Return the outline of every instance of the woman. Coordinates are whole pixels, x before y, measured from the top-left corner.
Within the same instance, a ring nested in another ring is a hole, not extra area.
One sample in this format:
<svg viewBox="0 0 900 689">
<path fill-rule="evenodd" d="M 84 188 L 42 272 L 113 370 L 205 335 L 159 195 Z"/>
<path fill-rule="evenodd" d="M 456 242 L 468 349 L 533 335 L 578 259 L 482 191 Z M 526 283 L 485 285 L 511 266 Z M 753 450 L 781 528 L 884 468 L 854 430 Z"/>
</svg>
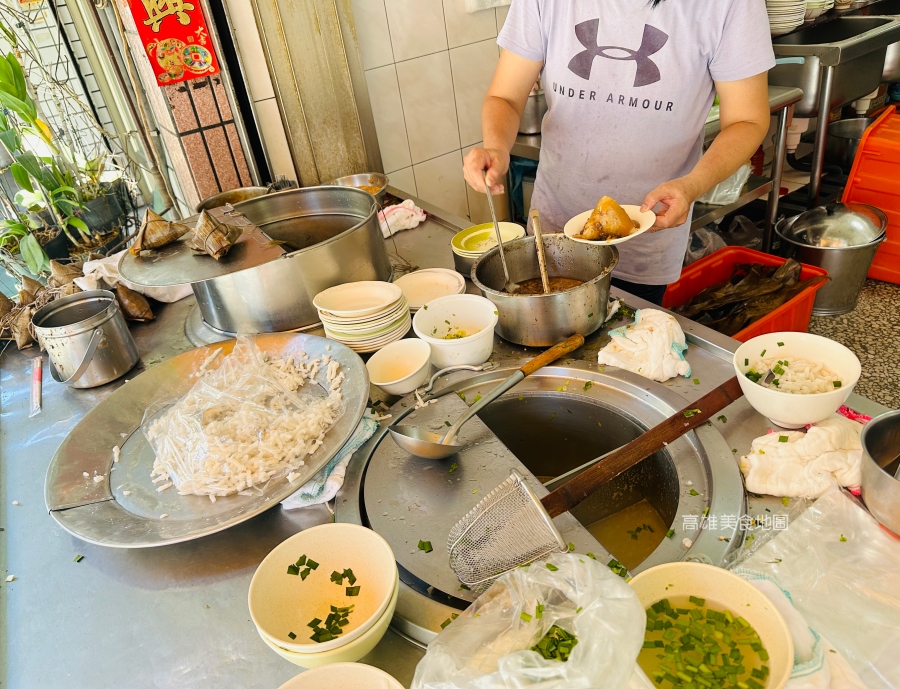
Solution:
<svg viewBox="0 0 900 689">
<path fill-rule="evenodd" d="M 690 212 L 694 200 L 745 164 L 764 139 L 769 125 L 766 72 L 775 65 L 764 0 L 514 0 L 497 42 L 503 49 L 483 106 L 483 148 L 473 148 L 464 161 L 465 180 L 477 191 L 484 192 L 483 169 L 493 192 L 501 192 L 523 107 L 536 78 L 541 77 L 549 109 L 543 121 L 540 162 L 531 204 L 541 212 L 544 232 L 561 232 L 567 219 L 594 207 L 601 195 L 656 211 L 657 220 L 649 232 L 619 245 L 620 259 L 612 280 L 616 286 L 659 305 L 668 283 L 678 280 L 689 235 Z M 702 158 L 702 131 L 716 92 L 720 103 L 721 132 Z"/>
</svg>

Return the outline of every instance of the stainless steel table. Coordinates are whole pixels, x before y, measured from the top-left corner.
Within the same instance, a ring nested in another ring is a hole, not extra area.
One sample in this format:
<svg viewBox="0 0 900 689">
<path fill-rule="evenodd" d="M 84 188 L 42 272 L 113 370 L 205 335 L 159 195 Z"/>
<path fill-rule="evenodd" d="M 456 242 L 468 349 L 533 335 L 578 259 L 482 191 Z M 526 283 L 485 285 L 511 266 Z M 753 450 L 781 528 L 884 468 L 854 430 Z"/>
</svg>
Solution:
<svg viewBox="0 0 900 689">
<path fill-rule="evenodd" d="M 0 567 L 16 581 L 0 584 L 0 604 L 5 622 L 2 686 L 16 689 L 37 687 L 78 689 L 191 687 L 198 689 L 229 687 L 274 688 L 301 671 L 266 648 L 249 618 L 246 600 L 249 582 L 257 565 L 275 545 L 303 528 L 332 519 L 325 506 L 288 513 L 278 507 L 225 532 L 179 545 L 141 550 L 117 550 L 88 545 L 64 532 L 47 513 L 43 497 L 45 471 L 58 445 L 83 415 L 125 381 L 90 390 L 76 390 L 51 382 L 45 370 L 43 413 L 29 420 L 30 358 L 38 353 L 34 348 L 20 353 L 12 346 L 0 355 L 0 495 Z M 665 384 L 688 400 L 697 399 L 732 374 L 730 354 L 738 343 L 703 327 L 682 319 L 691 344 L 688 359 L 700 384 L 682 378 Z M 144 367 L 189 349 L 183 326 L 194 303 L 191 297 L 161 309 L 154 323 L 131 326 L 143 360 L 125 379 L 136 376 Z M 455 231 L 469 223 L 423 204 L 434 215 L 417 229 L 398 233 L 395 245 L 402 257 L 418 267 L 453 267 L 448 241 Z M 364 661 L 383 668 L 408 686 L 422 650 L 391 631 Z M 745 451 L 752 439 L 766 432 L 767 422 L 741 399 L 726 410 L 727 423 L 715 422 L 732 447 Z M 576 357 L 593 363 L 606 333 L 594 334 Z M 497 355 L 511 362 L 528 355 L 525 350 L 497 340 Z M 884 408 L 854 395 L 850 404 L 861 411 L 875 415 Z M 753 511 L 782 510 L 779 499 L 753 499 Z M 649 306 L 642 301 L 625 296 L 632 307 Z"/>
<path fill-rule="evenodd" d="M 691 230 L 695 230 L 717 220 L 759 198 L 768 195 L 763 242 L 763 251 L 770 251 L 773 238 L 774 225 L 777 220 L 778 202 L 784 163 L 786 138 L 791 106 L 802 99 L 804 93 L 799 88 L 775 86 L 768 86 L 770 112 L 778 117 L 775 138 L 775 148 L 770 178 L 751 176 L 738 199 L 733 203 L 725 205 L 695 204 L 692 217 Z M 540 156 L 541 135 L 518 135 L 511 151 L 511 155 L 538 161 Z M 704 128 L 704 143 L 710 143 L 721 130 L 717 106 L 711 113 Z"/>
</svg>

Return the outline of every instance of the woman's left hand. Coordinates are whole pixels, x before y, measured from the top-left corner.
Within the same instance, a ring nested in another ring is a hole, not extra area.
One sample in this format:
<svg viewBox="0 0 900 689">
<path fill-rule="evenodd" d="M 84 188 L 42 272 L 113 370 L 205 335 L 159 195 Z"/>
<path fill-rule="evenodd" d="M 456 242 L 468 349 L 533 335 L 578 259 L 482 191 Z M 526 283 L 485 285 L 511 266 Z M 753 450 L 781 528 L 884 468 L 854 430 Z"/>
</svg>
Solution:
<svg viewBox="0 0 900 689">
<path fill-rule="evenodd" d="M 702 193 L 697 183 L 688 177 L 681 177 L 661 184 L 646 196 L 641 207 L 641 211 L 653 210 L 659 203 L 662 207 L 661 211 L 656 213 L 656 221 L 648 232 L 654 232 L 673 227 L 677 227 L 687 222 L 691 206 Z"/>
</svg>

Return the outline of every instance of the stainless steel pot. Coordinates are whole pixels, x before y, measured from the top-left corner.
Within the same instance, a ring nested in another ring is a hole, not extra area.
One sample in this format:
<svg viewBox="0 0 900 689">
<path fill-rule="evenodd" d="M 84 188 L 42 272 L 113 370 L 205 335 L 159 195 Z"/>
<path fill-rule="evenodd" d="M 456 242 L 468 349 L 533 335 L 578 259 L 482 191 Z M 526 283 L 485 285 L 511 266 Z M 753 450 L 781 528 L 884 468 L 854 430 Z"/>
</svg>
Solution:
<svg viewBox="0 0 900 689">
<path fill-rule="evenodd" d="M 205 198 L 197 204 L 196 209 L 198 213 L 202 211 L 223 206 L 227 204 L 236 204 L 268 194 L 270 191 L 269 187 L 253 186 L 249 186 L 223 191 Z"/>
<path fill-rule="evenodd" d="M 32 322 L 38 339 L 50 358 L 50 371 L 54 380 L 79 388 L 90 388 L 105 384 L 123 375 L 137 363 L 139 356 L 137 348 L 112 292 L 100 289 L 73 294 L 48 303 L 33 315 Z"/>
<path fill-rule="evenodd" d="M 537 83 L 531 91 L 524 107 L 520 122 L 518 131 L 522 134 L 532 135 L 541 133 L 542 121 L 545 114 L 548 108 L 545 95 L 543 90 Z"/>
<path fill-rule="evenodd" d="M 550 346 L 576 333 L 586 336 L 598 329 L 606 319 L 611 277 L 611 273 L 618 260 L 618 252 L 615 246 L 586 244 L 570 240 L 562 234 L 543 235 L 548 276 L 582 280 L 583 284 L 564 292 L 536 295 L 511 295 L 502 291 L 505 279 L 497 247 L 483 254 L 472 267 L 471 278 L 486 297 L 497 306 L 499 319 L 495 332 L 505 339 L 524 346 Z M 534 237 L 529 236 L 503 244 L 511 280 L 518 283 L 540 277 Z"/>
<path fill-rule="evenodd" d="M 840 166 L 845 172 L 849 172 L 853 164 L 860 140 L 867 127 L 874 122 L 876 118 L 853 118 L 831 123 L 828 128 L 825 151 L 825 157 L 827 162 Z"/>
<path fill-rule="evenodd" d="M 900 455 L 900 411 L 892 411 L 883 414 L 868 422 L 862 431 L 861 440 L 863 451 L 861 463 L 861 492 L 867 508 L 880 523 L 900 537 L 900 481 L 888 471 L 896 471 L 896 461 Z"/>
<path fill-rule="evenodd" d="M 359 188 L 363 186 L 373 187 L 377 190 L 372 194 L 380 205 L 384 204 L 386 193 L 386 189 L 389 182 L 389 177 L 381 173 L 358 173 L 340 177 L 332 181 L 331 184 L 339 186 L 345 186 Z"/>
<path fill-rule="evenodd" d="M 243 326 L 253 327 L 263 332 L 279 332 L 305 328 L 319 323 L 318 315 L 312 301 L 316 294 L 334 285 L 363 280 L 390 280 L 391 266 L 384 244 L 372 196 L 366 192 L 352 187 L 322 186 L 289 190 L 256 198 L 236 205 L 237 209 L 274 241 L 282 242 L 288 253 L 282 257 L 259 266 L 201 282 L 192 285 L 203 319 L 209 326 L 226 333 L 235 333 Z"/>
</svg>

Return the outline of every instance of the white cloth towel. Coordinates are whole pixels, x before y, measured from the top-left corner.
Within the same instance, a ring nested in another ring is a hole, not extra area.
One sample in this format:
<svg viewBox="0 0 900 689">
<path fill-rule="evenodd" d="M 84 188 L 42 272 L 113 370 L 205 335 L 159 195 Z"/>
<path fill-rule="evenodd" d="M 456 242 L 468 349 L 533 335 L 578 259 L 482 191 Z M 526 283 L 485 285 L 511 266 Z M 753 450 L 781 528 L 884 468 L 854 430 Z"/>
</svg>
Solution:
<svg viewBox="0 0 900 689">
<path fill-rule="evenodd" d="M 857 486 L 860 482 L 860 465 L 862 452 L 860 437 L 863 426 L 840 415 L 835 414 L 805 431 L 775 431 L 752 441 L 750 452 L 740 460 L 740 468 L 744 475 L 747 490 L 753 493 L 792 497 L 817 498 L 834 486 Z"/>
<path fill-rule="evenodd" d="M 426 213 L 415 205 L 412 200 L 408 199 L 399 204 L 384 208 L 381 214 L 380 223 L 383 237 L 386 238 L 400 231 L 413 228 L 417 226 L 426 219 Z"/>
<path fill-rule="evenodd" d="M 636 312 L 634 323 L 610 331 L 611 342 L 598 353 L 598 364 L 618 367 L 657 381 L 663 382 L 679 375 L 686 377 L 691 376 L 691 367 L 684 357 L 687 346 L 685 336 L 675 317 L 655 309 L 641 309 Z"/>
<path fill-rule="evenodd" d="M 775 581 L 765 574 L 751 570 L 738 568 L 732 571 L 746 579 L 768 598 L 778 610 L 786 622 L 794 644 L 794 664 L 791 676 L 785 689 L 866 689 L 866 686 L 844 658 L 827 639 L 818 634 L 809 627 L 805 619 L 793 605 L 791 600 Z"/>
<path fill-rule="evenodd" d="M 84 277 L 75 278 L 74 282 L 81 289 L 87 291 L 91 290 L 104 289 L 101 279 L 110 287 L 115 287 L 120 281 L 127 287 L 144 295 L 162 302 L 172 303 L 192 294 L 191 286 L 187 284 L 162 287 L 150 287 L 133 284 L 121 278 L 118 271 L 118 264 L 125 250 L 101 259 L 84 262 L 83 269 Z"/>
</svg>

